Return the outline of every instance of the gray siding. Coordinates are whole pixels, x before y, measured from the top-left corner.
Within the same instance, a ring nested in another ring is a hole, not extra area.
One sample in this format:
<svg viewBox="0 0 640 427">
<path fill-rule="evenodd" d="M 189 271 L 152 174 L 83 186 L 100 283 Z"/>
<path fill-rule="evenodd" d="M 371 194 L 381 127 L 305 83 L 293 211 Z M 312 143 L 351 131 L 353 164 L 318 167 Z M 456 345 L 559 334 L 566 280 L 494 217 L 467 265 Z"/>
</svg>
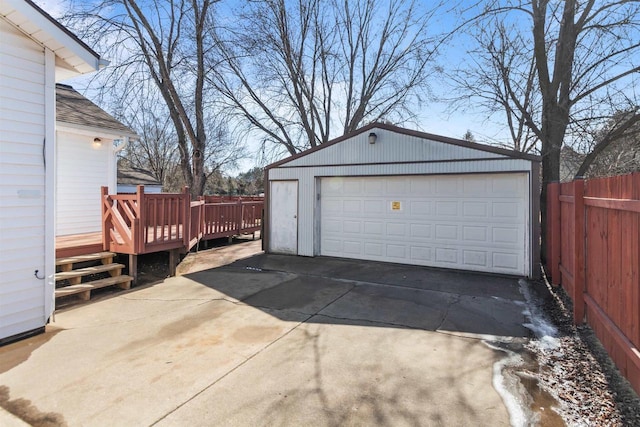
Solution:
<svg viewBox="0 0 640 427">
<path fill-rule="evenodd" d="M 321 165 L 377 163 L 410 162 L 418 160 L 439 161 L 449 161 L 455 159 L 483 159 L 508 158 L 504 155 L 425 139 L 414 136 L 405 135 L 382 129 L 373 129 L 377 136 L 376 144 L 368 144 L 368 131 L 346 140 L 285 163 L 282 167 Z"/>
</svg>

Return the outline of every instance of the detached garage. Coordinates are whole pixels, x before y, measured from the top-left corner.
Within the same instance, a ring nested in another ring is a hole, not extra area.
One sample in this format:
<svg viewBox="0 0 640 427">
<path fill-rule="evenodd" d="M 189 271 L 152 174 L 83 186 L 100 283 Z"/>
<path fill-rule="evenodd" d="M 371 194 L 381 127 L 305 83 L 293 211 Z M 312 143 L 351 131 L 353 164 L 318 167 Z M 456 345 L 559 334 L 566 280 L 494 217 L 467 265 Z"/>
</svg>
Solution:
<svg viewBox="0 0 640 427">
<path fill-rule="evenodd" d="M 539 157 L 522 153 L 405 129 L 385 124 L 372 124 L 353 133 L 268 166 L 266 170 L 265 248 L 267 252 L 311 256 L 327 256 L 380 261 L 533 277 L 539 273 Z"/>
</svg>

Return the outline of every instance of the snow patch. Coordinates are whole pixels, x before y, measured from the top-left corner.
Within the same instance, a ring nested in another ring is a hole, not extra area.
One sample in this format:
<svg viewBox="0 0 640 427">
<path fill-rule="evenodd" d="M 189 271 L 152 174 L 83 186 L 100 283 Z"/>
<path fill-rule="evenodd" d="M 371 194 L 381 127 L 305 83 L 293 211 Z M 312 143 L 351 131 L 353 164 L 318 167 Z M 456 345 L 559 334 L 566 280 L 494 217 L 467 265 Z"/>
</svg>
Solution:
<svg viewBox="0 0 640 427">
<path fill-rule="evenodd" d="M 515 390 L 519 390 L 521 387 L 518 380 L 511 375 L 505 375 L 508 370 L 521 366 L 524 362 L 521 356 L 514 352 L 491 344 L 490 342 L 484 342 L 487 346 L 493 349 L 507 353 L 506 357 L 494 363 L 492 383 L 494 388 L 503 400 L 510 417 L 510 423 L 512 427 L 526 427 L 532 425 L 533 417 L 526 404 L 521 397 L 525 395 L 521 392 L 516 394 Z"/>
<path fill-rule="evenodd" d="M 528 322 L 524 323 L 523 326 L 532 331 L 538 341 L 537 346 L 542 350 L 552 351 L 560 347 L 560 342 L 557 337 L 558 335 L 558 330 L 550 321 L 543 312 L 541 306 L 541 301 L 532 295 L 530 286 L 525 279 L 519 279 L 520 291 L 523 295 L 526 301 L 526 307 L 522 314 L 528 318 Z"/>
</svg>

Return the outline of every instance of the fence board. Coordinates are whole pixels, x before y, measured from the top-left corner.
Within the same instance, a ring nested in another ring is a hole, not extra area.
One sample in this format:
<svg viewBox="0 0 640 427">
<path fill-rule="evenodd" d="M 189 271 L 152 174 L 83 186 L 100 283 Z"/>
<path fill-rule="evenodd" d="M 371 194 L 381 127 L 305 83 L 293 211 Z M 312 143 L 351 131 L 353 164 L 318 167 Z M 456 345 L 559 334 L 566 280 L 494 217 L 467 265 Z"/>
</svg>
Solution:
<svg viewBox="0 0 640 427">
<path fill-rule="evenodd" d="M 549 201 L 548 206 L 560 205 L 560 227 L 548 227 L 548 232 L 556 233 L 560 236 L 547 236 L 547 241 L 556 246 L 549 249 L 549 253 L 558 252 L 561 282 L 576 304 L 581 305 L 580 301 L 583 297 L 586 304 L 586 319 L 620 370 L 630 381 L 636 391 L 640 392 L 640 314 L 640 172 L 630 175 L 595 179 L 584 181 L 584 194 L 580 194 L 581 181 L 557 185 L 560 189 Z M 574 311 L 574 321 L 579 324 L 583 319 L 579 308 Z M 584 276 L 584 290 L 580 288 Z M 551 258 L 550 262 L 555 262 L 555 258 Z"/>
</svg>

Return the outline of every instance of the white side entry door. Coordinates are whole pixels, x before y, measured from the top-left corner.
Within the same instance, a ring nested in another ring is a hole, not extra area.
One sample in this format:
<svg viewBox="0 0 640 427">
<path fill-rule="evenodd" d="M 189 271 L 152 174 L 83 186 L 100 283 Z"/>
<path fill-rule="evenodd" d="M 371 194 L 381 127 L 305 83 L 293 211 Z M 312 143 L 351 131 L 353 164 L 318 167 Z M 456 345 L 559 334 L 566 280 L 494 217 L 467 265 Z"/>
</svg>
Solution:
<svg viewBox="0 0 640 427">
<path fill-rule="evenodd" d="M 271 181 L 270 186 L 270 213 L 269 228 L 270 232 L 269 247 L 269 251 L 273 253 L 292 254 L 297 254 L 298 222 L 298 181 L 290 180 L 292 181 Z"/>
</svg>

